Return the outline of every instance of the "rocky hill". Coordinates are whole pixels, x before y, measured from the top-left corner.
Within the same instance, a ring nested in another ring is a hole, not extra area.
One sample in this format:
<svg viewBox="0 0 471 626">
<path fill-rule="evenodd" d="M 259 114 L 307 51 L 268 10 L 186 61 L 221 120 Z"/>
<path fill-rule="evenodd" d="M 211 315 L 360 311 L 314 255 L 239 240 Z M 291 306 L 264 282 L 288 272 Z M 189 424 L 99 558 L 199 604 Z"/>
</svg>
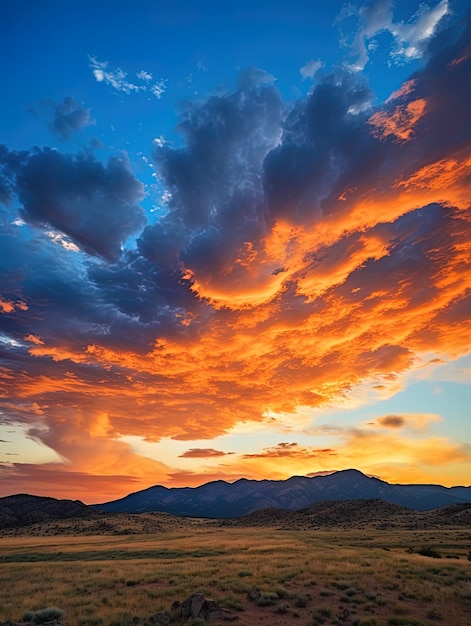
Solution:
<svg viewBox="0 0 471 626">
<path fill-rule="evenodd" d="M 260 510 L 241 517 L 219 522 L 222 526 L 239 527 L 275 527 L 279 529 L 304 530 L 308 529 L 355 528 L 361 528 L 374 527 L 378 529 L 398 528 L 419 529 L 434 529 L 454 527 L 471 527 L 471 503 L 461 504 L 425 511 L 417 511 L 376 499 L 360 500 L 346 501 L 326 501 L 314 504 L 307 508 L 296 511 L 272 508 Z"/>
<path fill-rule="evenodd" d="M 11 527 L 16 527 L 27 526 L 35 523 L 74 518 L 88 518 L 97 516 L 97 512 L 80 501 L 64 500 L 58 500 L 54 498 L 35 496 L 24 494 L 19 494 L 0 498 L 0 529 Z"/>
</svg>

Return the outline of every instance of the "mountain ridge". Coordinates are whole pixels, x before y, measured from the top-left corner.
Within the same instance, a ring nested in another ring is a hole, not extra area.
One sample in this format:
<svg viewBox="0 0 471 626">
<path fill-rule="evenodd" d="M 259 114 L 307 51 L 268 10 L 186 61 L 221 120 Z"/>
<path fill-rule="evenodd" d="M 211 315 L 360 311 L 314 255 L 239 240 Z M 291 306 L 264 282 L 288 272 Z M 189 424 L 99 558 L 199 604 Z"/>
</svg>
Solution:
<svg viewBox="0 0 471 626">
<path fill-rule="evenodd" d="M 197 487 L 168 487 L 157 485 L 131 493 L 123 498 L 91 506 L 95 509 L 108 512 L 140 513 L 156 511 L 187 517 L 226 518 L 239 517 L 265 508 L 280 508 L 290 510 L 298 510 L 320 501 L 329 500 L 340 501 L 364 499 L 381 499 L 392 504 L 420 511 L 434 509 L 455 504 L 471 502 L 471 487 L 459 486 L 448 487 L 432 484 L 390 484 L 376 477 L 370 477 L 355 469 L 347 469 L 320 476 L 293 476 L 285 480 L 253 480 L 242 478 L 232 483 L 221 480 L 209 482 Z"/>
</svg>

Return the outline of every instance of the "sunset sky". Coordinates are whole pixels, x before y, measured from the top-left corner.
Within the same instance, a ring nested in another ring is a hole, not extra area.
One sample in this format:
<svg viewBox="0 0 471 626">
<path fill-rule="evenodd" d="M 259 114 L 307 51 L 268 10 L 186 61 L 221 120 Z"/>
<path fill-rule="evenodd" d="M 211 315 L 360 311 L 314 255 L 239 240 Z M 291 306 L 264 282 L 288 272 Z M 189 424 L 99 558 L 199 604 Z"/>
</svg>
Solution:
<svg viewBox="0 0 471 626">
<path fill-rule="evenodd" d="M 0 229 L 0 496 L 22 493 L 104 502 L 153 485 L 194 486 L 218 479 L 279 479 L 352 468 L 394 483 L 471 485 L 471 14 L 468 0 L 379 0 L 347 2 L 324 0 L 151 1 L 21 0 L 1 3 Z"/>
</svg>

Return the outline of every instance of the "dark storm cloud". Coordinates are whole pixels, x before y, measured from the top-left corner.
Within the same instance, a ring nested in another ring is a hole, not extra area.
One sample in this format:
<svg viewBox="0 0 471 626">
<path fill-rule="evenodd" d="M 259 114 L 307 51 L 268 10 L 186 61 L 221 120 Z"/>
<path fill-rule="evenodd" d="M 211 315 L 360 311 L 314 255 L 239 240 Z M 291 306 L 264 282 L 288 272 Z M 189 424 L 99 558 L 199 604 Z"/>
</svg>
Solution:
<svg viewBox="0 0 471 626">
<path fill-rule="evenodd" d="M 80 130 L 88 125 L 92 122 L 90 114 L 90 109 L 85 108 L 70 97 L 66 97 L 61 104 L 50 103 L 54 110 L 54 118 L 50 124 L 50 128 L 52 132 L 64 140 L 69 140 L 75 132 Z"/>
<path fill-rule="evenodd" d="M 323 202 L 332 195 L 333 189 L 341 177 L 361 175 L 361 169 L 373 165 L 377 145 L 365 125 L 372 98 L 372 94 L 364 78 L 357 74 L 343 70 L 324 77 L 304 100 L 299 101 L 288 114 L 283 123 L 283 134 L 280 144 L 267 157 L 264 164 L 264 181 L 270 212 L 273 217 L 288 216 L 301 221 L 312 216 L 321 218 Z"/>
<path fill-rule="evenodd" d="M 186 148 L 174 149 L 164 144 L 155 151 L 155 161 L 165 184 L 172 195 L 167 216 L 158 224 L 146 228 L 139 241 L 139 250 L 150 260 L 162 267 L 176 267 L 180 259 L 203 272 L 212 273 L 223 261 L 225 256 L 237 249 L 243 242 L 260 236 L 265 230 L 266 207 L 263 193 L 262 166 L 264 158 L 279 140 L 282 105 L 278 92 L 270 85 L 271 77 L 258 70 L 249 70 L 241 76 L 239 89 L 233 93 L 211 98 L 202 105 L 189 105 L 179 127 L 186 140 Z"/>
<path fill-rule="evenodd" d="M 5 145 L 0 145 L 0 203 L 5 205 L 9 204 L 14 197 L 16 192 L 15 179 L 18 168 L 25 157 L 27 153 L 23 152 L 10 151 Z"/>
<path fill-rule="evenodd" d="M 417 122 L 413 159 L 405 159 L 408 144 L 395 143 L 393 136 L 380 141 L 371 131 L 372 95 L 364 79 L 358 73 L 340 70 L 321 78 L 306 97 L 285 108 L 269 74 L 252 68 L 241 75 L 237 89 L 199 104 L 188 104 L 179 127 L 186 144 L 178 149 L 165 145 L 155 150 L 156 166 L 171 197 L 168 214 L 144 228 L 144 212 L 139 206 L 144 187 L 133 175 L 125 158 L 114 157 L 105 165 L 86 155 L 70 156 L 48 148 L 27 154 L 0 150 L 1 174 L 0 185 L 5 200 L 16 196 L 22 205 L 21 214 L 27 222 L 59 231 L 98 261 L 77 263 L 58 245 L 39 237 L 19 244 L 14 234 L 3 236 L 3 285 L 13 297 L 20 286 L 31 310 L 4 317 L 3 323 L 17 338 L 30 332 L 27 321 L 34 310 L 36 334 L 75 341 L 98 340 L 106 344 L 148 346 L 156 337 L 196 331 L 212 311 L 191 289 L 191 279 L 182 279 L 183 267 L 191 267 L 199 277 L 225 273 L 246 241 L 256 243 L 269 232 L 275 220 L 286 219 L 294 223 L 309 223 L 335 212 L 349 214 L 349 195 L 344 203 L 337 200 L 347 189 L 389 188 L 400 172 L 404 176 L 428 161 L 468 142 L 471 128 L 466 122 L 471 103 L 470 60 L 462 56 L 471 37 L 469 22 L 436 37 L 429 45 L 429 64 L 413 77 L 414 89 L 385 103 L 378 111 L 391 116 L 396 107 L 422 98 L 428 101 L 427 118 Z M 409 272 L 412 265 L 423 268 L 424 252 L 401 232 L 410 228 L 414 238 L 440 211 L 432 207 L 403 218 L 386 237 L 401 237 L 401 252 L 365 265 L 363 272 L 352 273 L 348 284 L 357 279 L 363 290 L 369 289 L 365 275 L 392 272 Z M 80 126 L 85 116 L 69 117 L 81 108 L 69 98 L 56 108 L 58 123 Z M 283 297 L 292 316 L 305 300 L 287 286 Z M 136 249 L 122 255 L 121 248 L 130 235 L 141 231 Z M 188 315 L 199 316 L 190 328 L 180 323 Z M 319 262 L 319 254 L 312 261 L 313 269 Z M 407 269 L 400 261 L 409 258 Z"/>
<path fill-rule="evenodd" d="M 121 253 L 122 245 L 131 234 L 142 229 L 146 221 L 144 210 L 138 204 L 144 195 L 143 186 L 133 175 L 126 157 L 112 157 L 105 166 L 90 156 L 77 155 L 71 156 L 46 148 L 30 155 L 21 165 L 17 173 L 16 190 L 19 200 L 23 206 L 21 213 L 25 220 L 33 224 L 51 226 L 66 234 L 87 252 L 111 259 L 117 258 Z"/>
</svg>

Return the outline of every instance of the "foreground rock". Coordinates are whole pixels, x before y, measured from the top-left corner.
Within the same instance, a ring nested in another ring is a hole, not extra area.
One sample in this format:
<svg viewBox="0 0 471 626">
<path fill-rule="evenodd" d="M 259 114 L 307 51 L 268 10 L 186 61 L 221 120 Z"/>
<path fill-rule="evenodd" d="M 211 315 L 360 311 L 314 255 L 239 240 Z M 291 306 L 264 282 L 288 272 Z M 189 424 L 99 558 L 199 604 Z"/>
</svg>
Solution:
<svg viewBox="0 0 471 626">
<path fill-rule="evenodd" d="M 237 615 L 233 612 L 222 608 L 213 600 L 205 598 L 203 594 L 199 593 L 195 593 L 190 595 L 187 599 L 182 602 L 175 602 L 172 607 L 172 612 L 174 616 L 178 617 L 182 620 L 186 620 L 190 618 L 198 618 L 203 619 L 208 622 L 213 621 L 222 621 L 233 622 L 238 620 Z"/>
<path fill-rule="evenodd" d="M 205 598 L 203 594 L 199 593 L 192 594 L 182 602 L 176 601 L 173 605 L 171 611 L 171 615 L 166 611 L 160 611 L 148 618 L 143 619 L 136 616 L 133 621 L 134 624 L 142 624 L 145 626 L 166 626 L 172 623 L 176 623 L 185 624 L 187 620 L 197 618 L 202 619 L 207 622 L 234 622 L 239 620 L 238 616 L 232 611 L 222 608 L 213 600 Z M 33 622 L 23 622 L 1 621 L 0 626 L 31 626 Z M 66 623 L 55 620 L 43 622 L 43 626 L 68 626 Z"/>
</svg>

